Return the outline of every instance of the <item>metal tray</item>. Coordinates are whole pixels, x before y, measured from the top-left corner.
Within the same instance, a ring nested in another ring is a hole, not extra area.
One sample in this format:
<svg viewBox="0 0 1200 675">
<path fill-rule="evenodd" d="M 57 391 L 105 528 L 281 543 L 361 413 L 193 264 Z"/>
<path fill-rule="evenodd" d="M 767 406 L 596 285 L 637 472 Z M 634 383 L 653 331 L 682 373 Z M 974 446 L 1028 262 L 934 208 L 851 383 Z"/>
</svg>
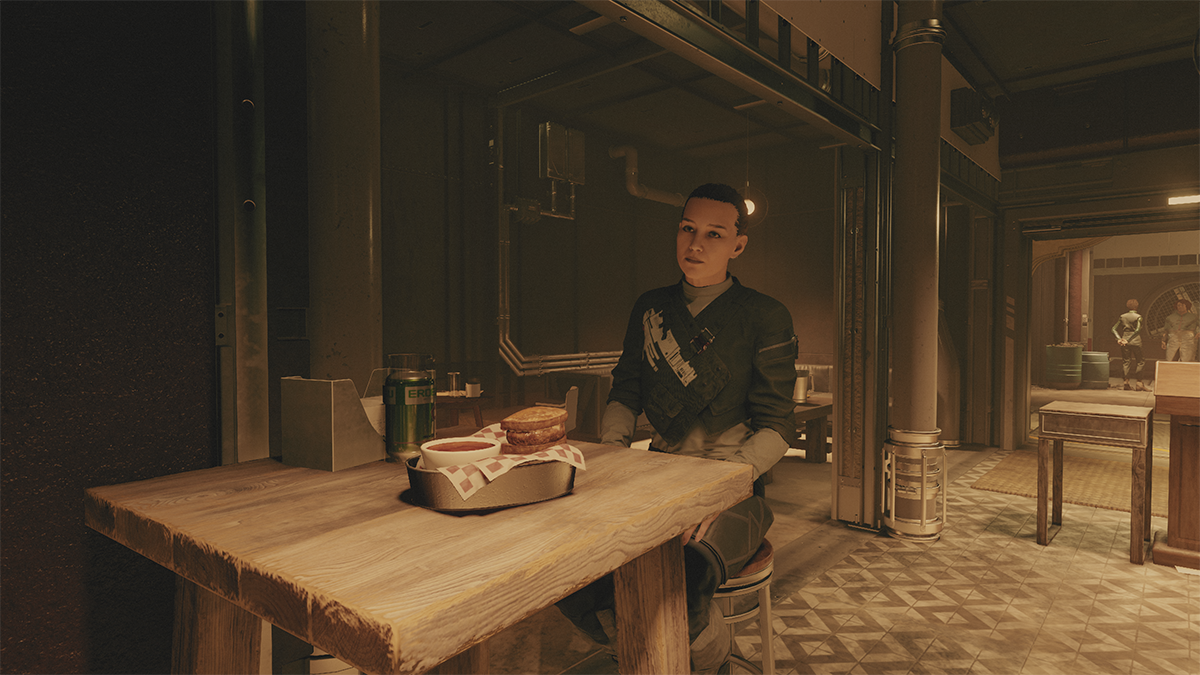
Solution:
<svg viewBox="0 0 1200 675">
<path fill-rule="evenodd" d="M 492 481 L 464 501 L 446 476 L 437 471 L 417 467 L 418 456 L 405 461 L 411 489 L 402 495 L 402 499 L 432 510 L 450 513 L 465 513 L 495 510 L 544 501 L 565 495 L 572 492 L 576 468 L 567 462 L 554 461 L 530 463 L 518 466 Z"/>
</svg>

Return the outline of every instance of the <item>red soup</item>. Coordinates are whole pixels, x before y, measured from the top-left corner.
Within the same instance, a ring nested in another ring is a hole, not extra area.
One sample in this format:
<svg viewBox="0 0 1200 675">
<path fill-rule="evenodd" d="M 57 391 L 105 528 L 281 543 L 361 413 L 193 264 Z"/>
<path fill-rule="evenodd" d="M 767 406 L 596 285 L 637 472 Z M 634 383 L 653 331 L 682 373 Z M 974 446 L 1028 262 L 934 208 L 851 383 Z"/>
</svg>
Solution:
<svg viewBox="0 0 1200 675">
<path fill-rule="evenodd" d="M 429 446 L 429 449 L 436 451 L 449 452 L 470 451 L 484 449 L 492 447 L 492 443 L 463 441 L 464 442 L 451 442 Z"/>
</svg>

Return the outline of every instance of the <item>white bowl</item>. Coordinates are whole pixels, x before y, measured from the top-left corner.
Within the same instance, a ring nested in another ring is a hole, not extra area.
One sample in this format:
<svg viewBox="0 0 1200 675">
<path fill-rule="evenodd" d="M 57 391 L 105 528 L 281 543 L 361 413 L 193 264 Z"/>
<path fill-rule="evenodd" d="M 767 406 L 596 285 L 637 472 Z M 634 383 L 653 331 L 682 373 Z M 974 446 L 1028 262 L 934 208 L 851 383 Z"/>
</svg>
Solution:
<svg viewBox="0 0 1200 675">
<path fill-rule="evenodd" d="M 490 440 L 478 437 L 453 437 L 428 441 L 421 445 L 421 450 L 423 467 L 432 470 L 440 468 L 468 464 L 481 459 L 501 454 L 501 444 L 499 440 Z M 470 443 L 476 445 L 476 449 L 464 450 L 438 450 L 439 446 L 443 446 Z"/>
</svg>

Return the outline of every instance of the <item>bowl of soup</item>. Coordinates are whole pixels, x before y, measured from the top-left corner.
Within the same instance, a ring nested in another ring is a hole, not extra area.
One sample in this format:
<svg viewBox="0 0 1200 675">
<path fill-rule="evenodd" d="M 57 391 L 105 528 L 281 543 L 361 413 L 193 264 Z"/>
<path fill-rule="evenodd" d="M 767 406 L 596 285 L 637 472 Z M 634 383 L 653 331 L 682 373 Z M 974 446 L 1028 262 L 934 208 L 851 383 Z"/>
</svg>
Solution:
<svg viewBox="0 0 1200 675">
<path fill-rule="evenodd" d="M 499 440 L 493 440 L 477 437 L 453 437 L 428 441 L 421 445 L 422 464 L 425 469 L 435 470 L 439 468 L 469 464 L 478 460 L 501 454 L 501 444 Z"/>
</svg>

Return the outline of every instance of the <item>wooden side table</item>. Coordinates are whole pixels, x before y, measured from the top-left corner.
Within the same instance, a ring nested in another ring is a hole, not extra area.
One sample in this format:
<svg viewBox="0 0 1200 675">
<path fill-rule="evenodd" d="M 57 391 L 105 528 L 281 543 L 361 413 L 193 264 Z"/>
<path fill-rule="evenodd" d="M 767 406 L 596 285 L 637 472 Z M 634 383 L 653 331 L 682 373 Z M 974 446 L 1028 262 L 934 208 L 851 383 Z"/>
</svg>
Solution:
<svg viewBox="0 0 1200 675">
<path fill-rule="evenodd" d="M 1047 519 L 1049 507 L 1053 509 L 1051 524 L 1062 526 L 1062 454 L 1064 441 L 1070 441 L 1128 448 L 1132 450 L 1130 563 L 1144 564 L 1147 541 L 1150 535 L 1153 451 L 1152 408 L 1144 407 L 1056 401 L 1042 407 L 1039 412 L 1040 428 L 1038 452 L 1037 543 L 1046 546 L 1051 538 Z M 1053 494 L 1051 490 L 1051 476 L 1053 480 Z"/>
</svg>

